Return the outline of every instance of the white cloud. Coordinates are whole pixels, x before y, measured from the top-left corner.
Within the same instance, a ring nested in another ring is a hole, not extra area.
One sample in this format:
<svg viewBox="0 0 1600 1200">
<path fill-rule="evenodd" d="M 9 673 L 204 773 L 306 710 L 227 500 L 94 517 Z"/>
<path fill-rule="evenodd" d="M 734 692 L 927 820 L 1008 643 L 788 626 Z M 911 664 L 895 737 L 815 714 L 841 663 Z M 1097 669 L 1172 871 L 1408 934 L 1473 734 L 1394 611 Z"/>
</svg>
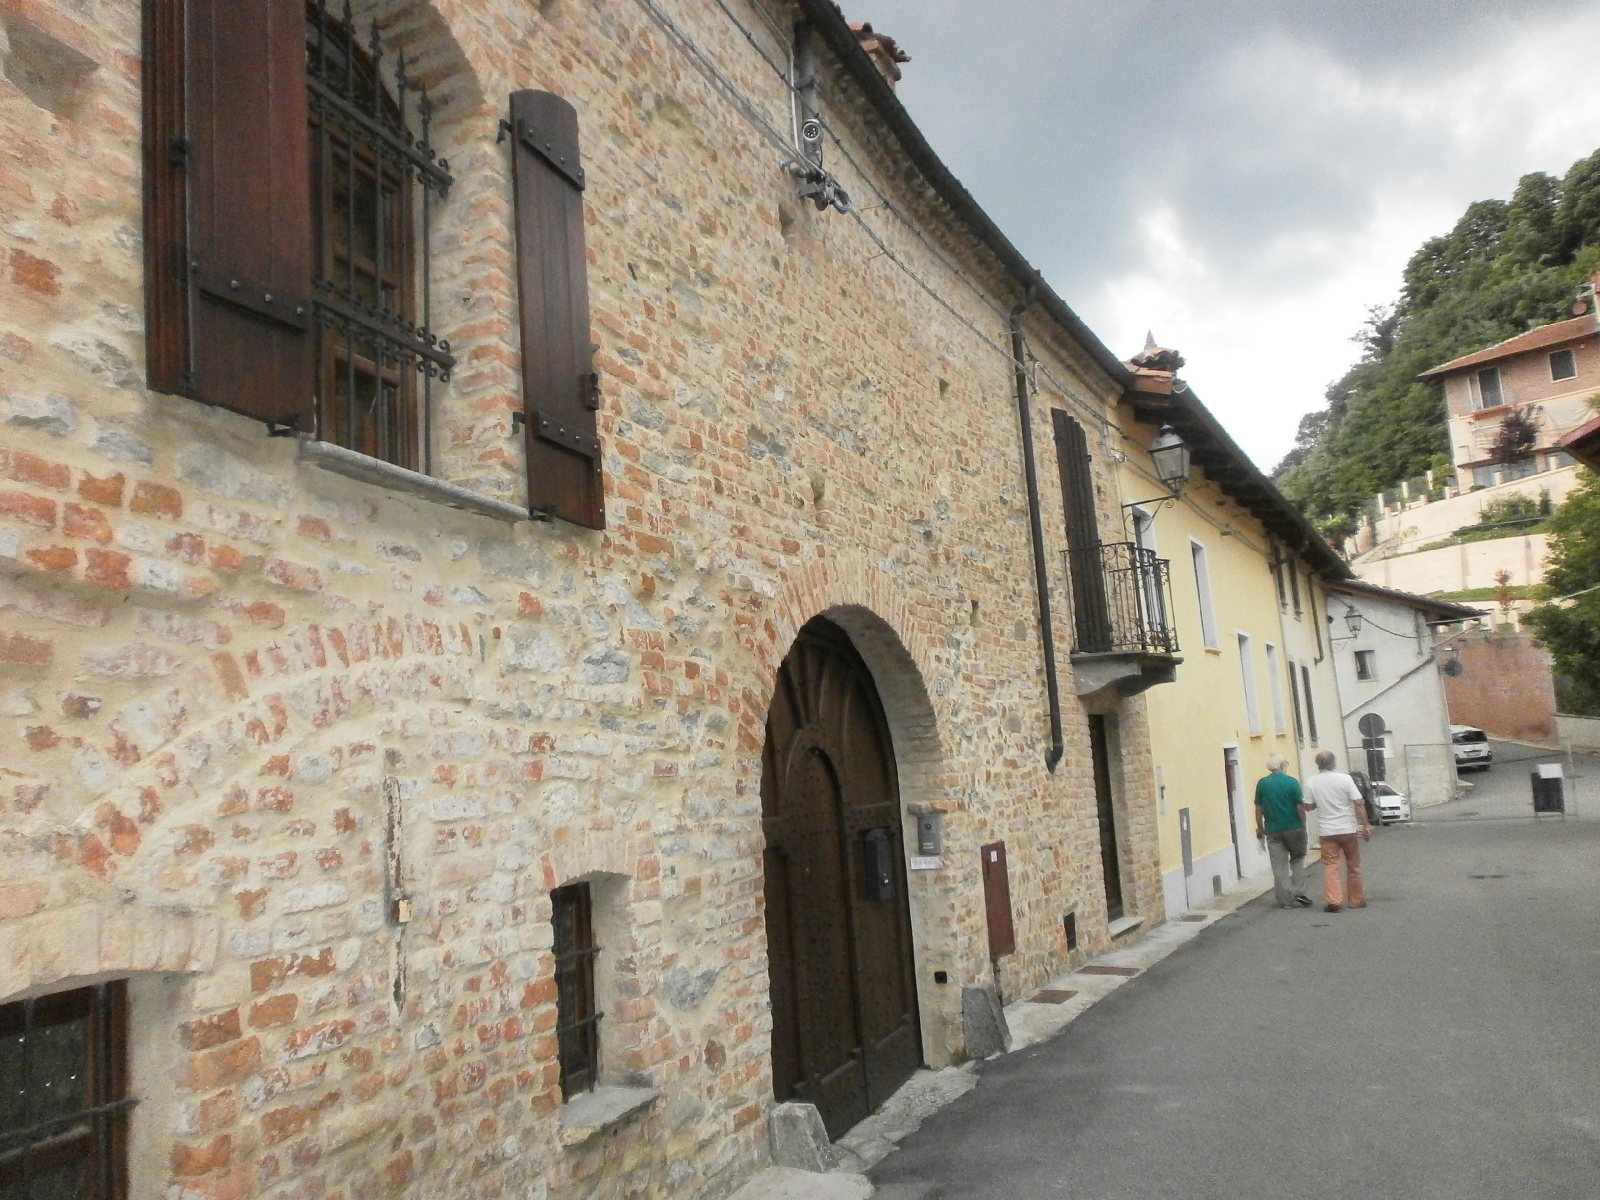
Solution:
<svg viewBox="0 0 1600 1200">
<path fill-rule="evenodd" d="M 1114 269 L 1072 298 L 1092 327 L 1120 355 L 1137 350 L 1147 328 L 1189 358 L 1185 375 L 1245 449 L 1268 470 L 1290 448 L 1299 417 L 1321 405 L 1323 389 L 1354 361 L 1359 351 L 1350 340 L 1371 306 L 1395 299 L 1405 261 L 1424 238 L 1446 232 L 1470 200 L 1509 195 L 1519 175 L 1536 169 L 1558 174 L 1600 144 L 1600 88 L 1591 50 L 1600 40 L 1600 11 L 1588 8 L 1532 28 L 1495 20 L 1450 70 L 1422 72 L 1400 68 L 1367 75 L 1322 47 L 1273 31 L 1216 59 L 1198 102 L 1214 117 L 1237 121 L 1194 150 L 1194 161 L 1139 193 L 1126 218 L 1135 232 L 1125 269 Z M 1271 191 L 1273 171 L 1282 172 L 1284 196 L 1262 195 L 1258 211 L 1227 211 L 1232 194 L 1208 174 L 1238 172 Z M 1325 212 L 1317 208 L 1317 188 L 1333 189 L 1335 204 Z"/>
</svg>

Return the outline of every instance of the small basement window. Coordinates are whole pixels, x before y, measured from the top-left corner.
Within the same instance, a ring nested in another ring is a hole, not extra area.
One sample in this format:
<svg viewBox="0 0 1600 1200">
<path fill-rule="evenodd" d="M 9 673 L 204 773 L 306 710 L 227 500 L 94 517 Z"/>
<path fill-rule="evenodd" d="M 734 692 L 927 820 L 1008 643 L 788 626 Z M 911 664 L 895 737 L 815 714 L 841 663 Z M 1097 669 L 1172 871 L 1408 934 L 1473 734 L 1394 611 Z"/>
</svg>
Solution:
<svg viewBox="0 0 1600 1200">
<path fill-rule="evenodd" d="M 594 1089 L 597 1081 L 599 1060 L 599 1022 L 601 1018 L 596 1001 L 595 962 L 601 948 L 595 944 L 591 887 L 587 881 L 556 888 L 552 893 L 555 972 L 558 1008 L 556 1029 L 562 1093 L 565 1100 Z"/>
<path fill-rule="evenodd" d="M 1549 357 L 1551 379 L 1557 381 L 1574 378 L 1577 374 L 1574 349 L 1565 349 L 1551 353 Z"/>
<path fill-rule="evenodd" d="M 1367 681 L 1376 680 L 1375 651 L 1371 650 L 1357 650 L 1355 654 L 1356 671 L 1358 680 Z"/>
<path fill-rule="evenodd" d="M 123 1200 L 127 1195 L 127 1112 L 133 1101 L 127 1097 L 126 982 L 111 982 L 0 1005 L 0 1198 L 72 1197 L 76 1200 Z"/>
</svg>

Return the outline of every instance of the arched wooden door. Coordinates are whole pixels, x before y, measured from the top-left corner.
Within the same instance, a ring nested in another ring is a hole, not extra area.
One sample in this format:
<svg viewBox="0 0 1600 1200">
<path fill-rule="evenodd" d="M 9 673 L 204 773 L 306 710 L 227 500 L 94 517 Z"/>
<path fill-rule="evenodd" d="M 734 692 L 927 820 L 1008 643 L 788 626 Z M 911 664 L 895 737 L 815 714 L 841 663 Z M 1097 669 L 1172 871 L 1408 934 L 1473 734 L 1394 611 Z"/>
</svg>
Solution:
<svg viewBox="0 0 1600 1200">
<path fill-rule="evenodd" d="M 775 1094 L 780 1101 L 797 1100 L 817 1105 L 830 1136 L 835 1138 L 876 1109 L 922 1063 L 899 798 L 888 728 L 872 677 L 842 629 L 818 617 L 802 630 L 781 667 L 768 719 L 762 778 L 766 912 L 773 1025 L 772 1048 Z"/>
</svg>

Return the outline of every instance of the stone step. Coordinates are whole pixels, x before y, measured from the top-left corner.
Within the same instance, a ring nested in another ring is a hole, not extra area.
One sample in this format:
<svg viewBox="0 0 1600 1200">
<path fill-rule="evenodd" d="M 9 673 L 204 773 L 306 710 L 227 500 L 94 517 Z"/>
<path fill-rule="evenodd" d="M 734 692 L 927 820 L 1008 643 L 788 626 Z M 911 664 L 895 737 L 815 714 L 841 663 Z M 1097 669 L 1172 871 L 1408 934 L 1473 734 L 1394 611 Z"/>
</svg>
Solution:
<svg viewBox="0 0 1600 1200">
<path fill-rule="evenodd" d="M 866 1200 L 873 1195 L 873 1186 L 864 1176 L 845 1173 L 814 1173 L 782 1167 L 771 1167 L 760 1172 L 733 1194 L 730 1200 Z"/>
</svg>

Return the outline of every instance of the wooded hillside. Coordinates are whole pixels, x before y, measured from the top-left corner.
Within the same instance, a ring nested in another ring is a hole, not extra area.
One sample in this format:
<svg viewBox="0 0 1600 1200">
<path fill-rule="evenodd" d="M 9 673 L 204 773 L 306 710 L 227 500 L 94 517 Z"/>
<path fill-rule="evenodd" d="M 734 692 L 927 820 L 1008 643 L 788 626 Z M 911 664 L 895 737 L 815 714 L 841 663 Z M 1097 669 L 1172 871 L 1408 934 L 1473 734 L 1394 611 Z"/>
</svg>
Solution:
<svg viewBox="0 0 1600 1200">
<path fill-rule="evenodd" d="M 1450 465 L 1444 405 L 1440 389 L 1415 378 L 1423 370 L 1532 328 L 1571 316 L 1576 288 L 1600 262 L 1600 150 L 1573 164 L 1561 180 L 1541 172 L 1522 177 L 1511 200 L 1482 200 L 1471 204 L 1449 234 L 1428 240 L 1408 261 L 1399 298 L 1393 305 L 1375 307 L 1356 339 L 1364 348 L 1361 360 L 1326 389 L 1327 406 L 1302 418 L 1295 447 L 1272 473 L 1280 488 L 1331 533 L 1348 532 L 1367 497 L 1427 470 Z"/>
</svg>

